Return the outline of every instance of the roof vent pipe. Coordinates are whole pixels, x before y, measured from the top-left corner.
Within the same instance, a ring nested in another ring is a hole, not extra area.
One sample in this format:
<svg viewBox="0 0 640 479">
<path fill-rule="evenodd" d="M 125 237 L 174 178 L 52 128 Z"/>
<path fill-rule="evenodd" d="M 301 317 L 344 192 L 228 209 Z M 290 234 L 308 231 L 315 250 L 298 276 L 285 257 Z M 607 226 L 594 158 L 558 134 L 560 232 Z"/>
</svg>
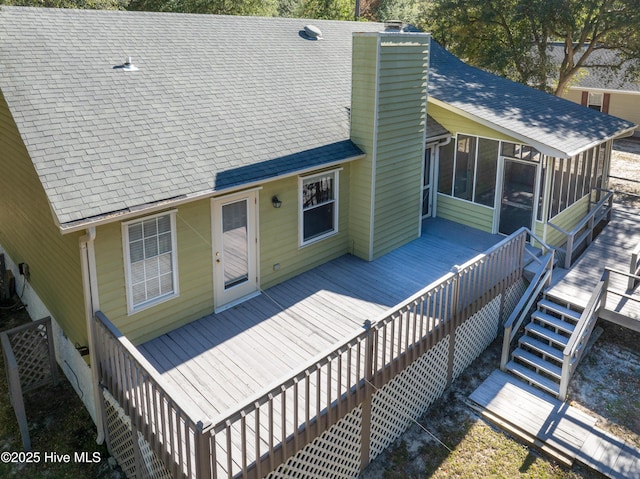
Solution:
<svg viewBox="0 0 640 479">
<path fill-rule="evenodd" d="M 135 71 L 139 69 L 132 63 L 132 59 L 129 55 L 123 64 L 123 65 L 124 70 L 131 71 Z"/>
<path fill-rule="evenodd" d="M 388 32 L 402 32 L 403 28 L 404 25 L 402 21 L 398 20 L 388 20 L 384 22 L 385 31 Z"/>
</svg>

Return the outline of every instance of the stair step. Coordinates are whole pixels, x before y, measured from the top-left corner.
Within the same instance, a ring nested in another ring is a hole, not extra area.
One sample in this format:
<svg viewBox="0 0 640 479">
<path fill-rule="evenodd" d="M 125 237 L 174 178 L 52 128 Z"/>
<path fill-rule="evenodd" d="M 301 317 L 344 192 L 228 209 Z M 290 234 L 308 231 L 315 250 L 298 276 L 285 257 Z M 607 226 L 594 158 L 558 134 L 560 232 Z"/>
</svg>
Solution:
<svg viewBox="0 0 640 479">
<path fill-rule="evenodd" d="M 563 360 L 563 351 L 560 350 L 544 342 L 538 340 L 530 336 L 522 336 L 519 340 L 519 346 L 525 346 L 539 352 L 545 355 L 546 357 L 551 358 L 561 363 Z"/>
<path fill-rule="evenodd" d="M 569 338 L 561 335 L 550 330 L 538 324 L 530 323 L 525 327 L 525 331 L 539 337 L 552 342 L 562 347 L 562 350 L 568 344 Z"/>
<path fill-rule="evenodd" d="M 556 378 L 560 379 L 562 372 L 562 368 L 530 352 L 520 348 L 516 348 L 512 354 L 513 359 L 518 359 L 520 363 L 524 363 Z"/>
<path fill-rule="evenodd" d="M 559 330 L 565 332 L 569 334 L 574 333 L 575 325 L 557 318 L 556 317 L 541 311 L 536 311 L 531 315 L 531 319 L 539 321 Z"/>
<path fill-rule="evenodd" d="M 530 384 L 540 388 L 552 394 L 557 397 L 559 394 L 559 384 L 514 361 L 509 361 L 506 366 L 506 369 Z"/>
<path fill-rule="evenodd" d="M 578 322 L 580 318 L 581 313 L 564 306 L 562 306 L 546 298 L 542 298 L 538 303 L 538 307 L 545 310 L 554 312 L 560 315 Z"/>
</svg>

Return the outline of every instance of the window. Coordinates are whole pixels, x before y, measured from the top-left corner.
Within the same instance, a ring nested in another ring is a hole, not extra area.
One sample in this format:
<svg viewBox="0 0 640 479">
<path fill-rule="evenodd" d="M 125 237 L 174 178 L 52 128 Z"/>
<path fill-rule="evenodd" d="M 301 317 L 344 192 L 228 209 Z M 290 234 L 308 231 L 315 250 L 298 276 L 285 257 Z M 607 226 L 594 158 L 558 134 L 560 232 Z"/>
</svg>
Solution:
<svg viewBox="0 0 640 479">
<path fill-rule="evenodd" d="M 338 229 L 338 170 L 299 179 L 300 181 L 300 208 L 301 245 L 305 245 L 337 233 Z"/>
<path fill-rule="evenodd" d="M 467 135 L 459 134 L 455 143 L 455 147 L 450 144 L 440 148 L 438 178 L 438 192 L 444 194 L 490 207 L 494 206 L 497 171 L 497 163 L 499 148 L 499 141 Z"/>
<path fill-rule="evenodd" d="M 588 92 L 588 102 L 587 104 L 588 108 L 594 109 L 598 111 L 603 111 L 603 93 L 597 92 Z"/>
<path fill-rule="evenodd" d="M 606 154 L 606 145 L 603 144 L 567 159 L 549 158 L 549 167 L 551 171 L 551 199 L 549 207 L 549 218 L 552 218 L 591 192 L 593 188 L 601 187 L 604 174 Z"/>
<path fill-rule="evenodd" d="M 123 223 L 123 236 L 127 282 L 127 293 L 129 313 L 133 313 L 164 300 L 178 295 L 177 280 L 177 265 L 175 249 L 176 242 L 175 235 L 175 212 L 170 212 L 130 222 Z"/>
</svg>

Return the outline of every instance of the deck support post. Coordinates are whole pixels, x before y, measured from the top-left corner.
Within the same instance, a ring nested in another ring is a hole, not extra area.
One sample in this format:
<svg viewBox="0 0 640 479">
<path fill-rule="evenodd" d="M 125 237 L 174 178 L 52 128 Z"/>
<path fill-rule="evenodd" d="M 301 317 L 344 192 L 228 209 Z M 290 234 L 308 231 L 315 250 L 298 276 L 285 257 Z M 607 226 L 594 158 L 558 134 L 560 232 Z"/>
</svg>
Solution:
<svg viewBox="0 0 640 479">
<path fill-rule="evenodd" d="M 211 449 L 210 432 L 205 431 L 211 424 L 205 424 L 201 421 L 198 421 L 197 428 L 195 432 L 196 448 L 195 452 L 196 456 L 196 477 L 201 478 L 207 478 L 211 477 L 212 470 Z"/>
<path fill-rule="evenodd" d="M 378 333 L 368 325 L 367 334 L 365 341 L 365 371 L 364 398 L 361 404 L 362 413 L 361 422 L 361 453 L 360 470 L 362 471 L 369 465 L 371 458 L 370 454 L 371 432 L 372 408 L 372 398 L 374 391 L 373 385 L 374 377 L 373 365 L 374 345 L 374 334 Z"/>
<path fill-rule="evenodd" d="M 447 371 L 447 388 L 453 383 L 453 374 L 455 354 L 455 339 L 456 331 L 459 325 L 460 319 L 460 312 L 461 308 L 460 301 L 460 287 L 461 279 L 460 268 L 458 265 L 454 265 L 450 272 L 455 274 L 452 285 L 450 320 L 448 323 L 447 331 L 444 333 L 449 335 L 449 353 Z"/>
</svg>

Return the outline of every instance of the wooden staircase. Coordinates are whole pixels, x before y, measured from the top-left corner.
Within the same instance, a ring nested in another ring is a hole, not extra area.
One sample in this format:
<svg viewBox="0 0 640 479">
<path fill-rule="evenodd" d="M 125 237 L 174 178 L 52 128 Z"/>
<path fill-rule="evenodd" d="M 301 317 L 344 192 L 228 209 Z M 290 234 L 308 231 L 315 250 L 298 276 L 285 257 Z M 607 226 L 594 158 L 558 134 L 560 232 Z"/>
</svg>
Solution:
<svg viewBox="0 0 640 479">
<path fill-rule="evenodd" d="M 581 315 L 581 311 L 576 310 L 571 304 L 546 294 L 537 304 L 537 309 L 531 316 L 531 322 L 524 327 L 524 335 L 518 340 L 518 344 L 506 365 L 506 370 L 533 386 L 558 397 L 560 392 L 560 380 L 562 372 L 563 351 Z"/>
</svg>

